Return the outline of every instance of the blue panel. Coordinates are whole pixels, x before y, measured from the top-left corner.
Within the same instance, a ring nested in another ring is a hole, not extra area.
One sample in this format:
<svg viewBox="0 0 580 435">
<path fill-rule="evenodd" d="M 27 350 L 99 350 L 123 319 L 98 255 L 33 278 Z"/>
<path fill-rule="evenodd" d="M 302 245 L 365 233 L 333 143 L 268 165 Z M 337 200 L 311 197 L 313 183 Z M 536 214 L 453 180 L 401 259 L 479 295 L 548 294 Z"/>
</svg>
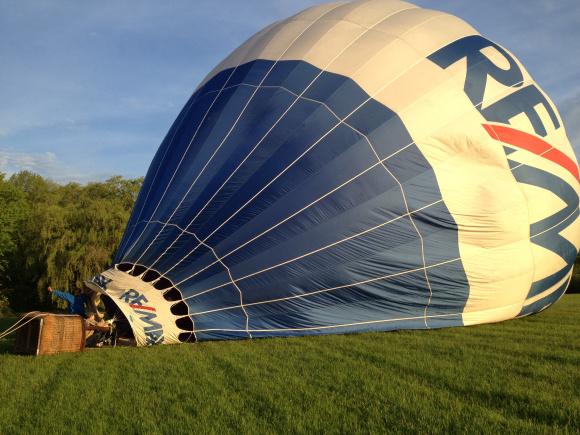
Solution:
<svg viewBox="0 0 580 435">
<path fill-rule="evenodd" d="M 205 94 L 209 92 L 216 92 L 223 88 L 231 83 L 231 77 L 233 72 L 232 68 L 227 70 L 224 70 L 218 73 L 207 82 L 202 88 L 197 90 L 195 94 Z"/>
<path fill-rule="evenodd" d="M 512 171 L 518 182 L 533 185 L 548 190 L 559 197 L 567 205 L 563 209 L 541 220 L 530 225 L 530 236 L 532 242 L 557 254 L 566 262 L 566 266 L 545 278 L 532 283 L 527 298 L 530 298 L 545 291 L 562 279 L 573 267 L 577 252 L 576 247 L 569 241 L 559 234 L 562 231 L 574 222 L 579 214 L 578 206 L 579 202 L 578 196 L 573 188 L 565 181 L 559 177 L 543 170 L 522 164 Z"/>
<path fill-rule="evenodd" d="M 275 66 L 264 82 L 263 86 L 281 86 L 298 95 L 302 93 L 320 73 L 320 70 L 312 65 L 305 62 L 292 62 L 284 61 L 282 62 L 277 62 Z M 257 60 L 254 62 L 264 62 L 269 63 L 269 61 Z"/>
<path fill-rule="evenodd" d="M 186 302 L 190 308 L 190 312 L 195 314 L 227 307 L 234 311 L 239 315 L 237 311 L 240 306 L 240 295 L 238 289 L 229 280 L 229 283 L 220 288 L 208 293 L 200 294 L 198 297 L 186 299 Z M 219 306 L 216 306 L 215 302 L 216 298 L 223 302 Z M 198 317 L 210 316 L 208 314 L 203 314 Z"/>
<path fill-rule="evenodd" d="M 194 316 L 196 330 L 199 329 L 230 329 L 237 330 L 237 332 L 230 332 L 225 338 L 248 338 L 249 334 L 245 332 L 246 326 L 246 317 L 242 308 L 237 308 L 239 309 L 212 313 L 200 316 Z"/>
<path fill-rule="evenodd" d="M 239 190 L 238 194 L 225 204 L 219 212 L 214 215 L 212 223 L 201 229 L 201 235 L 205 237 L 211 233 L 219 224 L 225 221 L 271 181 L 285 171 L 285 177 L 279 181 L 286 185 L 279 188 L 270 188 L 260 196 L 260 201 L 267 204 L 275 201 L 280 189 L 289 188 L 291 184 L 296 182 L 296 177 L 302 176 L 305 172 L 324 165 L 324 161 L 317 160 L 312 152 L 307 152 L 301 160 L 293 166 L 289 166 L 319 140 L 335 125 L 334 118 L 324 109 L 312 102 L 300 101 L 293 108 L 281 121 L 289 127 L 297 124 L 301 127 L 295 130 L 279 148 L 266 164 L 262 165 Z M 226 237 L 234 229 L 244 222 L 242 216 L 236 216 L 234 222 L 228 223 L 229 227 L 220 232 L 219 236 L 213 238 L 213 243 Z M 313 150 L 319 149 L 317 145 Z"/>
<path fill-rule="evenodd" d="M 383 174 L 382 168 L 377 167 L 317 202 L 314 206 L 308 207 L 294 218 L 285 222 L 231 256 L 229 260 L 233 270 L 237 273 L 246 268 L 257 269 L 333 243 L 339 243 L 343 240 L 399 217 L 405 213 L 399 189 Z M 300 210 L 313 202 L 308 202 L 295 209 Z M 321 197 L 320 192 L 315 192 L 317 199 Z M 283 248 L 278 251 L 274 246 L 279 246 Z M 271 222 L 282 222 L 281 218 Z M 265 225 L 265 230 L 272 227 Z M 275 255 L 269 251 L 277 251 Z M 349 203 L 344 202 L 349 197 Z"/>
<path fill-rule="evenodd" d="M 241 83 L 256 86 L 260 84 L 271 66 L 270 62 L 254 62 L 241 65 L 234 71 L 228 83 L 228 86 L 235 85 Z"/>
<path fill-rule="evenodd" d="M 278 89 L 265 89 L 257 91 L 247 109 L 250 113 L 240 119 L 220 151 L 212 161 L 212 165 L 219 167 L 219 171 L 207 170 L 200 178 L 198 182 L 199 188 L 188 197 L 192 197 L 188 213 L 182 220 L 185 225 L 189 224 L 195 216 L 195 223 L 190 227 L 196 231 L 216 213 L 227 199 L 232 197 L 238 190 L 241 183 L 253 174 L 257 166 L 264 163 L 264 155 L 269 155 L 268 148 L 272 143 L 269 139 L 271 126 L 277 121 L 290 106 L 295 99 L 291 95 Z M 223 186 L 227 179 L 227 185 Z"/>
<path fill-rule="evenodd" d="M 531 314 L 536 313 L 546 308 L 556 302 L 564 293 L 569 285 L 570 279 L 569 279 L 553 292 L 546 296 L 522 308 L 522 311 L 518 315 L 518 317 Z"/>
<path fill-rule="evenodd" d="M 358 238 L 350 240 L 339 245 L 281 267 L 273 269 L 239 283 L 246 291 L 248 301 L 268 299 L 329 287 L 333 287 L 391 274 L 399 273 L 422 267 L 420 252 L 420 244 L 416 236 L 411 230 L 408 221 L 402 220 L 390 226 Z M 377 265 L 382 263 L 385 265 L 379 269 Z M 392 234 L 399 229 L 399 234 Z M 394 253 L 397 248 L 398 255 Z"/>
<path fill-rule="evenodd" d="M 317 100 L 325 104 L 341 119 L 346 118 L 349 114 L 366 101 L 369 97 L 356 83 L 350 80 L 345 80 L 343 76 L 324 71 L 320 76 L 308 89 L 304 94 L 304 97 Z"/>
<path fill-rule="evenodd" d="M 401 120 L 395 113 L 378 102 L 374 100 L 369 100 L 358 110 L 347 118 L 346 121 L 367 137 L 375 149 L 380 159 L 384 159 L 389 156 L 413 143 L 413 140 Z M 420 161 L 425 160 L 422 156 Z"/>
<path fill-rule="evenodd" d="M 402 152 L 395 155 L 385 162 L 385 166 L 402 185 L 406 197 L 406 201 L 410 211 L 414 211 L 420 209 L 441 199 L 441 194 L 430 187 L 437 182 L 432 169 L 420 152 L 416 145 L 412 145 Z M 444 217 L 450 214 L 446 209 L 440 209 L 441 213 L 438 217 Z"/>
<path fill-rule="evenodd" d="M 352 145 L 342 153 L 330 158 L 325 166 L 308 178 L 310 184 L 315 185 L 316 189 L 298 187 L 284 194 L 284 200 L 276 202 L 239 229 L 234 234 L 215 246 L 217 251 L 224 255 L 231 252 L 250 240 L 257 240 L 231 256 L 229 261 L 236 265 L 243 259 L 263 251 L 275 243 L 301 231 L 306 225 L 313 226 L 320 223 L 321 214 L 329 220 L 336 215 L 350 212 L 347 210 L 363 202 L 373 200 L 380 191 L 372 188 L 375 179 L 383 177 L 382 168 L 376 167 L 364 173 L 362 173 L 376 162 L 365 144 L 359 141 Z M 360 194 L 346 206 L 344 201 L 339 201 L 337 197 L 344 196 L 346 191 Z M 371 221 L 378 223 L 382 222 L 381 217 L 369 217 L 367 224 Z M 300 228 L 293 224 L 297 220 L 301 220 Z M 383 187 L 388 181 L 381 181 Z M 350 183 L 346 184 L 350 179 L 355 179 Z M 369 187 L 376 192 L 371 193 Z M 258 235 L 266 233 L 257 239 Z M 380 203 L 373 206 L 380 207 Z M 291 215 L 296 216 L 288 220 Z"/>
</svg>

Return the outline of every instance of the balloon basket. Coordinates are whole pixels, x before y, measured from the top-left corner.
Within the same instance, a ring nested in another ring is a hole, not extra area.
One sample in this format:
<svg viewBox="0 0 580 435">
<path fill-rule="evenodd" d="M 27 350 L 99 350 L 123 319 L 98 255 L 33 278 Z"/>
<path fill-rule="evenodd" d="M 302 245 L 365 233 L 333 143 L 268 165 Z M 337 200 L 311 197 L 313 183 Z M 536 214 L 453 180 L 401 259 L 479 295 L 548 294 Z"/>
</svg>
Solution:
<svg viewBox="0 0 580 435">
<path fill-rule="evenodd" d="M 24 315 L 22 319 L 23 325 L 17 332 L 15 343 L 14 352 L 18 354 L 29 355 L 52 355 L 61 353 L 82 352 L 85 348 L 85 333 L 86 328 L 84 319 L 76 315 L 61 315 L 49 313 L 32 312 Z"/>
</svg>

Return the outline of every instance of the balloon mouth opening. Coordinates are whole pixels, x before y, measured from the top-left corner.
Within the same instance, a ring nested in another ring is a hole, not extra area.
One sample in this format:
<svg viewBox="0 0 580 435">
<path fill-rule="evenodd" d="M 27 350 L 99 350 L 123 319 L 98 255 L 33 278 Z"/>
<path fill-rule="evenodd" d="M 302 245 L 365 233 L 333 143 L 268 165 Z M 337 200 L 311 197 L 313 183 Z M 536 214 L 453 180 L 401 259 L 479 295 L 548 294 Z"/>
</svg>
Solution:
<svg viewBox="0 0 580 435">
<path fill-rule="evenodd" d="M 126 340 L 134 345 L 135 345 L 135 334 L 133 328 L 125 315 L 115 301 L 107 295 L 102 295 L 101 300 L 105 307 L 106 318 L 114 319 L 115 326 L 118 340 Z"/>
<path fill-rule="evenodd" d="M 193 321 L 189 316 L 189 308 L 180 290 L 174 285 L 172 281 L 155 270 L 149 268 L 144 265 L 124 262 L 114 265 L 115 269 L 133 276 L 149 284 L 161 293 L 164 300 L 172 304 L 170 310 L 172 315 L 176 316 L 175 323 L 176 327 L 181 331 L 178 335 L 177 340 L 182 343 L 195 342 L 196 340 Z"/>
</svg>

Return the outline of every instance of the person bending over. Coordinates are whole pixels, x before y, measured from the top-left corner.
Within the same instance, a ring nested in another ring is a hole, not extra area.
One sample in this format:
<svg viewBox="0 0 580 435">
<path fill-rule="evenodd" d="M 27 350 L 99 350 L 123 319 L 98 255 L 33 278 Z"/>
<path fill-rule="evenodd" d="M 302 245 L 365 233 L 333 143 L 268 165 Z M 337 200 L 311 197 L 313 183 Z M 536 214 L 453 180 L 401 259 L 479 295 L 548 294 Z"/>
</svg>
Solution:
<svg viewBox="0 0 580 435">
<path fill-rule="evenodd" d="M 91 299 L 87 294 L 83 293 L 81 289 L 75 289 L 74 295 L 70 293 L 54 290 L 49 286 L 48 291 L 53 295 L 58 298 L 68 302 L 68 313 L 73 314 L 79 315 L 85 318 L 87 317 L 85 308 L 85 304 Z"/>
</svg>

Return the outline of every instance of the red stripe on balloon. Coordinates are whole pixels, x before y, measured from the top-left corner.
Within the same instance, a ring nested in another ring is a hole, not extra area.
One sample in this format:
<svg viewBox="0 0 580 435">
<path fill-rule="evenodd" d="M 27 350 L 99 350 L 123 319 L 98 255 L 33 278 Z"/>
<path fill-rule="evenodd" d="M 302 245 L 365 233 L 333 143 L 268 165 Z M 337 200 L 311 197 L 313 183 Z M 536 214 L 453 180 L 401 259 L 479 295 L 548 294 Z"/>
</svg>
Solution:
<svg viewBox="0 0 580 435">
<path fill-rule="evenodd" d="M 144 310 L 155 311 L 157 310 L 153 307 L 137 305 L 138 304 L 130 304 L 130 307 L 134 309 Z"/>
<path fill-rule="evenodd" d="M 492 138 L 514 147 L 526 150 L 555 163 L 562 167 L 573 175 L 576 180 L 580 183 L 580 177 L 578 165 L 568 156 L 545 141 L 531 134 L 505 126 L 497 125 L 482 124 L 485 129 Z"/>
</svg>

